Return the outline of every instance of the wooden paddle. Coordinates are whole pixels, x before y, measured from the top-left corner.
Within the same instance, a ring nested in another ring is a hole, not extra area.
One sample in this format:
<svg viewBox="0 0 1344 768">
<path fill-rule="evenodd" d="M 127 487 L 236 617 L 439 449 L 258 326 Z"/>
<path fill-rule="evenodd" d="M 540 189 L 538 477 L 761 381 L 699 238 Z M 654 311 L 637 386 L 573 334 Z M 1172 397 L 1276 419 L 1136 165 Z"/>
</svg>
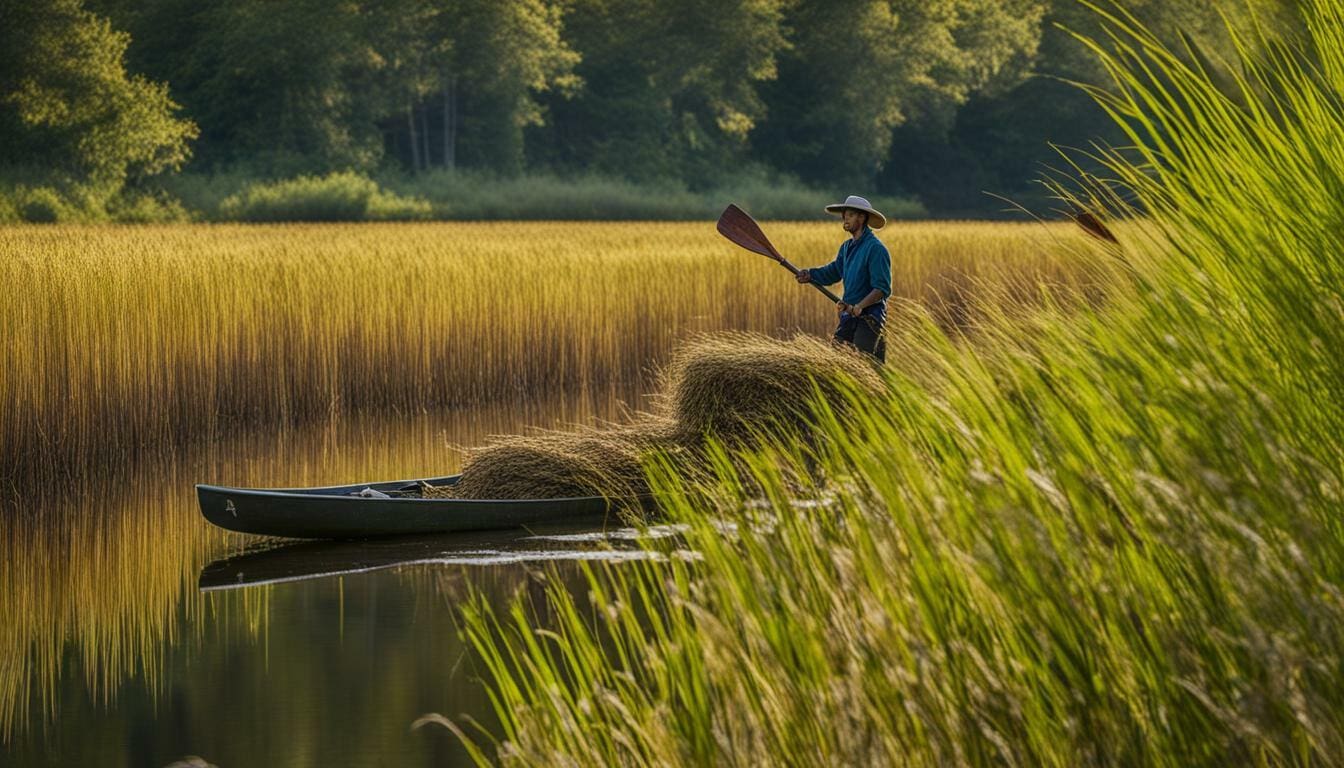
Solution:
<svg viewBox="0 0 1344 768">
<path fill-rule="evenodd" d="M 734 204 L 729 204 L 722 213 L 717 223 L 717 231 L 730 241 L 748 250 L 772 259 L 786 268 L 796 276 L 801 271 L 787 260 L 774 248 L 757 223 L 751 216 Z M 825 287 L 814 282 L 809 283 L 834 303 L 840 302 L 840 298 Z"/>
<path fill-rule="evenodd" d="M 1118 245 L 1118 240 L 1100 219 L 1090 211 L 1076 209 L 1077 211 L 1071 215 L 1075 222 L 1083 229 L 1095 238 Z"/>
</svg>

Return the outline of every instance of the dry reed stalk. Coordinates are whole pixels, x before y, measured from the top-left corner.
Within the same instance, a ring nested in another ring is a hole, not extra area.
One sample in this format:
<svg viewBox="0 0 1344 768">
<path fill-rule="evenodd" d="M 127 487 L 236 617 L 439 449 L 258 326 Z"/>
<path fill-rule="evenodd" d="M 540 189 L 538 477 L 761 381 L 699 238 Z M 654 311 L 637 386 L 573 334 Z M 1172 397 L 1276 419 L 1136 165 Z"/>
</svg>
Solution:
<svg viewBox="0 0 1344 768">
<path fill-rule="evenodd" d="M 38 462 L 122 460 L 129 447 L 199 440 L 246 423 L 314 420 L 353 410 L 408 410 L 495 400 L 510 393 L 573 391 L 605 382 L 637 380 L 687 335 L 730 329 L 776 334 L 798 330 L 825 336 L 835 320 L 826 303 L 790 281 L 768 260 L 739 252 L 705 224 L 527 223 L 515 224 L 304 225 L 300 226 L 0 227 L 0 398 L 0 475 L 20 476 Z M 893 254 L 893 294 L 944 312 L 949 326 L 974 320 L 974 299 L 997 285 L 1014 301 L 1031 302 L 1040 283 L 1082 287 L 1093 282 L 1076 225 L 899 223 L 880 233 Z M 833 223 L 774 223 L 769 235 L 789 258 L 808 265 L 830 261 L 843 234 Z M 530 285 L 527 306 L 501 314 L 499 300 L 521 284 Z M 631 284 L 640 285 L 639 312 L 633 312 L 626 297 Z"/>
</svg>

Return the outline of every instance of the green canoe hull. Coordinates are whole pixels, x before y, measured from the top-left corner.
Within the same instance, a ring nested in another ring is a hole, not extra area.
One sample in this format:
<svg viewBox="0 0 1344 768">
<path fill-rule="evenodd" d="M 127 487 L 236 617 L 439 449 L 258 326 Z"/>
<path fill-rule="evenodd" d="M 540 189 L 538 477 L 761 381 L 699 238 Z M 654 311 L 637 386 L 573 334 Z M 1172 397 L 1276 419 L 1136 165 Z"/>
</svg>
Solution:
<svg viewBox="0 0 1344 768">
<path fill-rule="evenodd" d="M 603 497 L 515 500 L 478 500 L 425 498 L 373 498 L 356 495 L 366 487 L 389 495 L 415 488 L 421 482 L 436 486 L 454 485 L 459 476 L 297 489 L 248 489 L 198 484 L 196 488 L 203 517 L 216 526 L 241 533 L 311 539 L 359 539 L 400 535 L 518 529 L 565 523 L 618 521 L 611 502 Z"/>
</svg>

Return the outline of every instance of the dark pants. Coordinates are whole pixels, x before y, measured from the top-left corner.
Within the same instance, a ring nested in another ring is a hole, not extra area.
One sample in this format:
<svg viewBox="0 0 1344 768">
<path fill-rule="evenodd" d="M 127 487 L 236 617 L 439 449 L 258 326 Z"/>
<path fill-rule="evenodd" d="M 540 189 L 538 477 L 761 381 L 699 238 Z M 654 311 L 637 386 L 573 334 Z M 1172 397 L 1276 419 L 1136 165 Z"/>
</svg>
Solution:
<svg viewBox="0 0 1344 768">
<path fill-rule="evenodd" d="M 861 316 L 856 318 L 847 314 L 842 317 L 832 339 L 838 344 L 848 344 L 873 357 L 879 362 L 885 362 L 885 343 L 880 334 L 885 318 L 885 304 L 878 304 L 864 310 Z"/>
</svg>

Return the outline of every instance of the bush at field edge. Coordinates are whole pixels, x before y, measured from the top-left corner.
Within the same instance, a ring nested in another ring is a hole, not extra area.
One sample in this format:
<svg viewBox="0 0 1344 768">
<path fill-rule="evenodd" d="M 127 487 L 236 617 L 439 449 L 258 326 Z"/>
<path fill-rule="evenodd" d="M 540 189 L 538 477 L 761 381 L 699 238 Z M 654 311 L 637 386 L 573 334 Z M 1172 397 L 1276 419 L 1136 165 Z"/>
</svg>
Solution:
<svg viewBox="0 0 1344 768">
<path fill-rule="evenodd" d="M 400 196 L 382 189 L 377 183 L 365 176 L 351 171 L 344 171 L 321 176 L 303 176 L 283 181 L 253 184 L 224 199 L 218 208 L 221 219 L 256 222 L 309 221 L 412 220 L 429 218 L 432 211 L 430 204 L 422 199 Z"/>
<path fill-rule="evenodd" d="M 636 182 L 624 179 L 592 175 L 564 177 L 543 172 L 511 177 L 498 177 L 474 172 L 437 170 L 417 175 L 388 177 L 384 183 L 392 189 L 426 199 L 434 206 L 434 218 L 457 220 L 700 220 L 716 218 L 726 204 L 735 202 L 757 218 L 779 220 L 804 220 L 824 218 L 823 206 L 856 191 L 812 188 L 790 177 L 775 177 L 760 171 L 745 173 L 735 181 L 695 191 L 674 180 Z M 926 218 L 928 212 L 914 199 L 868 195 L 876 207 L 894 219 Z"/>
</svg>

